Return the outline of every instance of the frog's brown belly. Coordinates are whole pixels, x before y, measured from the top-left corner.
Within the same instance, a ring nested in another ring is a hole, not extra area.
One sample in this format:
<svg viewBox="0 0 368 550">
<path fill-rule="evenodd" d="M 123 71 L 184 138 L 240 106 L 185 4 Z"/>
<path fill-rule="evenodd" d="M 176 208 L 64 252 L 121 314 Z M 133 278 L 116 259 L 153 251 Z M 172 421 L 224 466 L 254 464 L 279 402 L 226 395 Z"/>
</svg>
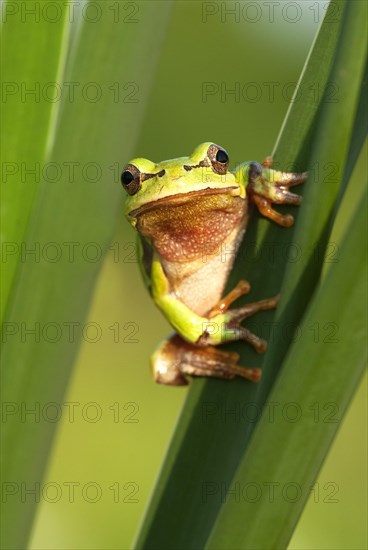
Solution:
<svg viewBox="0 0 368 550">
<path fill-rule="evenodd" d="M 201 258 L 183 265 L 182 263 L 168 261 L 163 259 L 163 266 L 171 287 L 172 292 L 189 308 L 198 315 L 205 316 L 217 303 L 222 298 L 227 280 L 235 259 L 238 248 L 244 235 L 247 219 L 246 211 L 242 220 L 239 226 L 234 229 L 225 239 L 218 248 L 215 253 L 210 255 L 202 254 Z"/>
<path fill-rule="evenodd" d="M 137 217 L 137 229 L 141 235 L 150 239 L 153 247 L 162 259 L 173 264 L 181 263 L 180 274 L 188 265 L 191 272 L 198 258 L 201 260 L 205 254 L 214 254 L 233 231 L 241 226 L 247 206 L 247 200 L 238 196 L 233 196 L 228 192 L 218 193 L 208 189 L 205 195 L 193 196 L 189 193 L 185 198 L 180 197 L 183 202 L 178 203 L 175 195 L 173 204 L 168 200 L 164 203 L 154 204 L 150 207 L 143 210 Z M 203 267 L 203 262 L 199 262 L 200 267 Z"/>
<path fill-rule="evenodd" d="M 150 239 L 154 250 L 158 255 L 169 282 L 171 292 L 190 309 L 199 315 L 206 315 L 217 302 L 221 299 L 227 279 L 235 258 L 236 252 L 243 236 L 248 217 L 248 200 L 237 195 L 233 196 L 230 192 L 215 192 L 208 189 L 205 194 L 181 197 L 179 203 L 175 196 L 173 205 L 169 200 L 144 209 L 137 217 L 137 227 L 140 234 Z"/>
</svg>

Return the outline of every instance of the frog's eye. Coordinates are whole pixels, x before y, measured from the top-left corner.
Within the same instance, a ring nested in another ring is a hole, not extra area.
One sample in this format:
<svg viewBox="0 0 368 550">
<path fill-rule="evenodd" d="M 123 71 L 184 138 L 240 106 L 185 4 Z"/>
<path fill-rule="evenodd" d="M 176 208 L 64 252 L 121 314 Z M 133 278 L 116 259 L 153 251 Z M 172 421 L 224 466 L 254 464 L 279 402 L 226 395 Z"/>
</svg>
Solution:
<svg viewBox="0 0 368 550">
<path fill-rule="evenodd" d="M 221 163 L 222 164 L 226 164 L 229 162 L 229 158 L 227 153 L 226 152 L 226 151 L 219 149 L 216 154 L 216 161 Z"/>
<path fill-rule="evenodd" d="M 123 186 L 129 195 L 135 195 L 141 187 L 141 175 L 139 169 L 135 166 L 129 163 L 125 168 L 121 175 L 121 182 Z"/>
<path fill-rule="evenodd" d="M 221 174 L 225 174 L 227 171 L 229 162 L 229 158 L 227 152 L 222 148 L 215 144 L 213 144 L 208 148 L 207 155 L 211 162 L 214 172 Z"/>
</svg>

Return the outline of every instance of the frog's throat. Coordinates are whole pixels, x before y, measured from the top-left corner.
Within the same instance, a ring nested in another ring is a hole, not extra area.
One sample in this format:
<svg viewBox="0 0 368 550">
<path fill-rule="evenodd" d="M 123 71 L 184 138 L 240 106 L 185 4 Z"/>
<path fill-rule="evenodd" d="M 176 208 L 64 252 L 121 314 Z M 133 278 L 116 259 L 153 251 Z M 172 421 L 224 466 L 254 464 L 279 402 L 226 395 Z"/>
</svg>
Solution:
<svg viewBox="0 0 368 550">
<path fill-rule="evenodd" d="M 228 193 L 219 193 L 211 194 L 207 193 L 202 195 L 194 195 L 184 201 L 165 201 L 161 203 L 156 202 L 154 207 L 140 212 L 137 217 L 137 228 L 140 234 L 149 239 L 154 249 L 167 261 L 184 263 L 200 259 L 203 255 L 216 254 L 230 233 L 241 225 L 245 214 L 247 201 L 238 196 L 233 196 Z"/>
</svg>

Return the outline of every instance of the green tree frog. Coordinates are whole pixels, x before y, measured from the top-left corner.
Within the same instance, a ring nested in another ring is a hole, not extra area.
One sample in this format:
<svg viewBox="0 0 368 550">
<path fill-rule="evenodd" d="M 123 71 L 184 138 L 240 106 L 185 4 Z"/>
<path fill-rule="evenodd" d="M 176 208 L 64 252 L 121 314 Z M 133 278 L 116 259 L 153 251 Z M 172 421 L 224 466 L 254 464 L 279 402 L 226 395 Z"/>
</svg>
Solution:
<svg viewBox="0 0 368 550">
<path fill-rule="evenodd" d="M 254 162 L 244 162 L 233 171 L 229 171 L 229 158 L 225 149 L 209 141 L 198 146 L 190 156 L 155 163 L 143 158 L 136 158 L 130 161 L 121 174 L 121 182 L 126 192 L 125 215 L 138 232 L 141 270 L 154 301 L 176 331 L 170 338 L 161 343 L 151 358 L 154 380 L 159 383 L 173 385 L 187 385 L 188 375 L 232 379 L 237 376 L 256 381 L 260 379 L 261 369 L 243 367 L 238 364 L 239 354 L 218 349 L 219 344 L 239 340 L 246 340 L 260 353 L 265 351 L 267 343 L 241 325 L 243 320 L 259 311 L 277 307 L 278 295 L 230 310 L 231 303 L 251 289 L 249 283 L 243 279 L 225 298 L 223 293 L 234 259 L 235 253 L 244 235 L 253 203 L 260 213 L 284 227 L 292 226 L 293 216 L 280 214 L 272 208 L 272 203 L 300 205 L 301 197 L 289 191 L 289 187 L 306 181 L 307 173 L 287 173 L 271 169 L 272 161 L 270 156 L 261 164 Z M 231 254 L 223 252 L 231 250 Z"/>
</svg>

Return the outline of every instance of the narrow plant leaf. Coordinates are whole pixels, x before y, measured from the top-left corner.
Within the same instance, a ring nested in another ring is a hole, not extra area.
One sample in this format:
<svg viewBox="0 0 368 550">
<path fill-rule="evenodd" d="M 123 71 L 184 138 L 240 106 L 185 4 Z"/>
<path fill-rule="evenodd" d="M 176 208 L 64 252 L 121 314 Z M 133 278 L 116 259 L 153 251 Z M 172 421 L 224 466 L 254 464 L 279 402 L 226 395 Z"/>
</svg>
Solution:
<svg viewBox="0 0 368 550">
<path fill-rule="evenodd" d="M 345 171 L 342 184 L 340 191 L 340 200 L 343 195 L 360 152 L 368 132 L 368 105 L 366 99 L 368 95 L 368 64 L 366 64 L 365 73 L 362 82 L 361 91 L 354 123 L 349 151 L 345 167 Z"/>
<path fill-rule="evenodd" d="M 35 196 L 40 182 L 41 165 L 43 161 L 48 129 L 55 104 L 52 100 L 55 89 L 51 86 L 40 87 L 56 81 L 59 65 L 62 61 L 63 46 L 68 42 L 68 27 L 65 12 L 61 21 L 56 25 L 44 19 L 40 21 L 32 20 L 22 26 L 22 41 L 26 48 L 19 48 L 19 19 L 14 16 L 15 4 L 7 6 L 2 6 L 4 22 L 2 26 L 2 42 L 7 55 L 1 55 L 2 81 L 2 121 L 0 130 L 2 147 L 1 212 L 2 263 L 7 267 L 2 272 L 0 302 L 0 321 L 2 322 L 10 291 L 21 252 L 20 242 L 22 242 Z M 25 170 L 34 171 L 25 181 Z M 42 100 L 42 93 L 46 95 L 47 100 Z"/>
<path fill-rule="evenodd" d="M 365 6 L 359 2 L 350 2 L 346 7 L 330 78 L 338 92 L 337 102 L 323 102 L 320 111 L 320 115 L 316 123 L 310 167 L 309 185 L 306 186 L 305 199 L 296 225 L 295 242 L 300 252 L 300 258 L 287 269 L 281 290 L 282 298 L 276 312 L 275 323 L 282 326 L 297 326 L 321 273 L 323 261 L 336 211 L 336 205 L 340 196 L 348 154 L 351 158 L 359 154 L 362 143 L 361 139 L 353 142 L 352 134 L 363 83 L 366 60 L 366 48 L 364 18 Z M 273 338 L 264 365 L 266 379 L 261 388 L 263 399 L 267 395 L 294 334 L 290 331 L 281 339 Z M 269 371 L 274 374 L 270 377 L 266 376 Z M 348 65 L 349 71 L 345 69 Z"/>
<path fill-rule="evenodd" d="M 362 77 L 365 60 L 364 27 L 364 5 L 355 2 L 347 5 L 330 80 L 338 87 L 340 100 L 334 104 L 323 104 L 315 124 L 313 153 L 310 166 L 320 170 L 312 175 L 316 178 L 306 189 L 303 213 L 298 219 L 295 241 L 302 253 L 301 261 L 289 266 L 283 285 L 281 306 L 276 313 L 275 326 L 290 326 L 296 328 L 320 275 L 323 259 L 326 255 L 331 226 L 345 186 L 344 173 L 347 177 L 345 164 L 358 156 L 364 137 L 357 118 L 362 112 L 362 106 L 358 99 L 362 94 Z M 264 548 L 285 547 L 308 496 L 308 483 L 313 483 L 337 426 L 319 433 L 319 438 L 310 427 L 311 415 L 311 410 L 305 425 L 297 427 L 302 431 L 284 446 L 281 430 L 271 438 L 264 430 L 261 437 L 257 425 L 256 434 L 264 441 L 262 470 L 259 453 L 254 459 L 253 440 L 247 449 L 239 469 L 243 475 L 237 487 L 248 487 L 243 483 L 254 483 L 254 488 L 261 479 L 262 490 L 274 482 L 279 488 L 293 482 L 304 494 L 293 506 L 281 496 L 273 501 L 261 499 L 259 507 L 253 502 L 246 509 L 240 504 L 238 520 L 230 513 L 228 503 L 223 507 L 208 546 L 218 548 L 232 546 L 239 548 Z M 289 400 L 304 409 L 310 405 L 329 402 L 336 403 L 342 415 L 352 394 L 364 363 L 364 350 L 353 329 L 352 333 L 346 332 L 346 339 L 354 342 L 356 354 L 355 371 L 351 375 L 351 385 L 344 379 L 329 388 L 328 384 L 334 375 L 324 378 L 325 371 L 321 368 L 324 355 L 331 369 L 340 369 L 344 361 L 341 347 L 329 357 L 330 347 L 321 341 L 317 352 L 313 345 L 307 350 L 308 337 L 304 342 L 304 347 L 298 356 L 293 355 L 294 346 L 288 354 L 286 364 L 295 369 L 293 384 L 289 388 Z M 291 330 L 281 338 L 272 340 L 264 367 L 266 376 L 259 395 L 260 403 L 264 401 L 286 403 L 284 395 L 272 393 L 268 398 L 268 392 L 293 337 Z M 313 317 L 321 328 L 331 321 L 341 329 L 340 321 L 345 309 L 341 302 L 338 316 L 336 310 L 336 296 L 331 298 L 334 290 L 340 296 L 341 284 L 338 278 L 333 289 L 328 278 L 331 309 L 323 301 L 324 309 Z M 315 384 L 305 381 L 299 372 L 299 365 L 311 362 L 311 354 L 318 369 Z M 364 295 L 364 290 L 360 297 L 354 294 L 355 302 L 346 306 L 350 309 L 355 305 L 358 325 L 364 323 L 358 303 Z M 321 169 L 328 166 L 337 168 L 337 176 L 327 182 Z M 308 315 L 299 329 L 304 335 L 312 323 Z M 354 251 L 354 241 L 350 240 L 350 251 L 345 247 L 345 263 Z M 317 304 L 319 299 L 328 290 L 323 285 L 312 304 Z M 345 70 L 346 66 L 351 67 L 354 79 Z M 337 131 L 330 132 L 338 120 L 340 124 Z M 343 334 L 349 325 L 344 323 Z M 239 482 L 237 475 L 232 482 Z M 328 272 L 336 269 L 334 264 Z M 295 471 L 300 468 L 300 477 Z M 301 391 L 305 394 L 302 402 Z M 228 520 L 225 528 L 224 517 Z M 282 380 L 285 384 L 283 368 Z M 340 277 L 345 276 L 342 269 Z M 290 354 L 293 358 L 290 366 Z M 240 515 L 243 520 L 240 527 Z"/>
<path fill-rule="evenodd" d="M 4 548 L 25 548 L 38 498 L 23 495 L 23 490 L 40 487 L 57 422 L 36 421 L 44 403 L 54 403 L 60 408 L 78 347 L 91 295 L 105 249 L 110 240 L 119 210 L 119 168 L 132 155 L 149 92 L 160 44 L 166 25 L 170 3 L 165 3 L 160 11 L 151 3 L 132 4 L 136 9 L 134 21 L 124 22 L 125 10 L 115 22 L 108 2 L 98 2 L 101 17 L 97 24 L 81 17 L 81 5 L 75 6 L 76 28 L 78 32 L 70 36 L 59 83 L 63 93 L 47 133 L 43 136 L 44 150 L 36 153 L 43 158 L 43 166 L 55 167 L 41 181 L 34 197 L 26 233 L 14 235 L 17 239 L 23 239 L 29 253 L 24 261 L 19 261 L 4 321 L 2 357 L 2 400 L 6 403 L 2 429 L 2 448 L 7 450 L 1 467 L 4 486 L 2 543 Z M 19 215 L 19 198 L 8 194 L 6 207 L 10 226 Z M 23 52 L 24 25 L 19 11 L 12 44 Z M 35 117 L 30 134 L 45 130 L 45 124 L 39 128 Z M 54 56 L 64 55 L 56 41 L 49 46 L 55 48 Z M 21 159 L 22 151 L 13 150 L 13 158 Z M 74 83 L 74 95 L 70 96 L 70 88 L 65 83 Z M 33 415 L 33 421 L 26 422 L 27 415 Z M 124 23 L 124 32 L 119 31 Z"/>
<path fill-rule="evenodd" d="M 149 507 L 136 543 L 137 548 L 169 547 L 175 549 L 204 547 L 222 503 L 220 487 L 230 483 L 246 447 L 262 398 L 259 387 L 236 380 L 229 385 L 217 380 L 193 380 Z M 322 106 L 322 101 L 329 77 L 337 40 L 347 5 L 339 2 L 339 18 L 330 18 L 328 12 L 302 74 L 298 89 L 302 91 L 303 100 L 292 104 L 278 142 L 276 164 L 284 169 L 292 168 L 303 170 L 309 165 L 311 145 Z M 229 290 L 244 276 L 252 283 L 252 293 L 247 298 L 247 302 L 278 293 L 285 268 L 285 255 L 277 252 L 287 250 L 293 239 L 293 231 L 277 227 L 255 217 L 251 222 L 228 284 Z M 236 344 L 227 347 L 237 351 L 241 357 L 241 365 L 260 366 L 262 359 L 244 344 Z M 270 335 L 265 328 L 272 325 L 273 313 L 265 312 L 252 323 L 246 323 L 249 327 L 266 339 Z M 314 88 L 317 84 L 319 93 L 315 95 Z M 299 215 L 296 208 L 293 213 Z"/>
<path fill-rule="evenodd" d="M 285 548 L 312 489 L 321 465 L 366 366 L 366 312 L 367 286 L 366 233 L 363 229 L 366 225 L 367 194 L 366 189 L 340 245 L 340 260 L 332 266 L 317 290 L 300 327 L 301 338 L 291 347 L 280 375 L 270 394 L 268 402 L 277 405 L 275 415 L 264 414 L 258 424 L 249 446 L 229 489 L 238 496 L 228 498 L 221 511 L 207 546 L 208 549 L 243 548 L 262 549 Z M 315 342 L 311 326 L 324 327 L 332 320 L 338 328 L 338 336 L 326 343 L 325 338 L 319 338 Z M 288 421 L 281 412 L 291 402 L 294 406 Z"/>
</svg>

